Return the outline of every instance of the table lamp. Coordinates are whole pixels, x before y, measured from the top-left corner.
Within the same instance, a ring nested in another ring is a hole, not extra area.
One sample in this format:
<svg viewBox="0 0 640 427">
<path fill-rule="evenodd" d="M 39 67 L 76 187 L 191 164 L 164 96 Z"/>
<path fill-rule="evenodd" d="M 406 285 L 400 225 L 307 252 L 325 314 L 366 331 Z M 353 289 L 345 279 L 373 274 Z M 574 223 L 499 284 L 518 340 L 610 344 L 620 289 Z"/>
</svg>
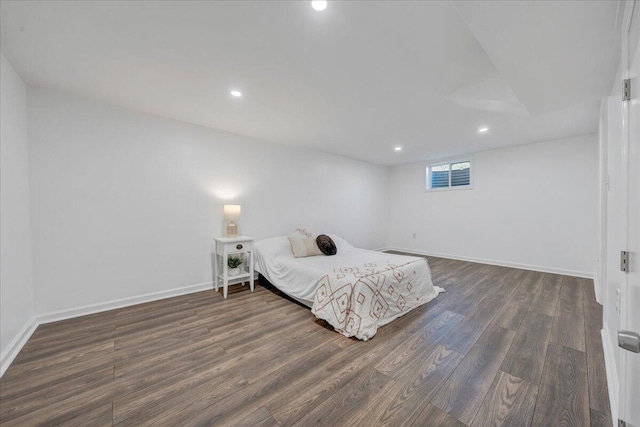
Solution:
<svg viewBox="0 0 640 427">
<path fill-rule="evenodd" d="M 226 228 L 226 233 L 227 237 L 233 237 L 237 236 L 238 232 L 238 226 L 233 222 L 239 220 L 241 213 L 241 205 L 224 205 L 224 220 L 229 222 Z"/>
</svg>

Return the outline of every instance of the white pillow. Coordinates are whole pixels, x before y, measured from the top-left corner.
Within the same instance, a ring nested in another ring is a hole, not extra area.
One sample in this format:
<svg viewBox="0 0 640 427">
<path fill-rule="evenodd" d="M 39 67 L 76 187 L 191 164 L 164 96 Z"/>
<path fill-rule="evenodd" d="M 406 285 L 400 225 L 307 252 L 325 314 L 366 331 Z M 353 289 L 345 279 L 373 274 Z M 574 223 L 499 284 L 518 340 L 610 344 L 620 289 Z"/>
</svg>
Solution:
<svg viewBox="0 0 640 427">
<path fill-rule="evenodd" d="M 294 257 L 298 258 L 319 255 L 323 255 L 316 242 L 316 238 L 312 236 L 313 237 L 303 237 L 289 236 L 289 240 Z"/>
<path fill-rule="evenodd" d="M 258 252 L 266 259 L 272 260 L 279 256 L 283 255 L 288 257 L 292 256 L 290 243 L 286 237 L 276 237 L 274 238 L 269 238 L 261 240 L 256 242 L 254 247 L 255 247 L 257 254 Z"/>
<path fill-rule="evenodd" d="M 324 233 L 326 234 L 330 237 L 331 237 L 334 242 L 335 243 L 338 250 L 345 248 L 353 248 L 353 246 L 345 240 L 342 238 L 334 234 Z"/>
<path fill-rule="evenodd" d="M 279 257 L 291 258 L 293 255 L 291 245 L 287 237 L 274 237 L 272 238 L 263 239 L 256 242 L 254 247 L 259 259 L 263 258 L 273 263 Z M 334 234 L 328 234 L 334 241 L 340 254 L 341 249 L 352 248 L 353 246 L 340 237 Z"/>
</svg>

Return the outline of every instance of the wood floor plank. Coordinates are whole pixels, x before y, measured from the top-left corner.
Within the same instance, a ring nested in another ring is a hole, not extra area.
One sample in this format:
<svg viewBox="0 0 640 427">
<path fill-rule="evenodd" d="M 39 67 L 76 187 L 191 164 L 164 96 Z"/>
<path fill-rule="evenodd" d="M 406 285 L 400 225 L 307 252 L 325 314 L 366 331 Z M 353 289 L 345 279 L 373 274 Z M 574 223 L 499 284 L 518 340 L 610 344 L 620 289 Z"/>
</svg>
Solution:
<svg viewBox="0 0 640 427">
<path fill-rule="evenodd" d="M 582 307 L 585 296 L 584 298 L 583 288 L 584 290 L 583 282 L 581 278 L 569 276 L 562 276 L 562 282 L 559 298 L 565 299 L 574 302 L 576 307 Z"/>
<path fill-rule="evenodd" d="M 269 324 L 269 328 L 255 328 L 247 334 L 236 334 L 220 340 L 219 344 L 223 347 L 228 354 L 234 355 L 247 353 L 273 343 L 273 336 L 280 335 L 292 339 L 317 328 L 313 321 L 314 317 L 309 311 L 303 311 L 280 318 L 275 317 Z"/>
<path fill-rule="evenodd" d="M 216 390 L 216 384 L 211 384 L 207 387 L 183 393 L 176 397 L 165 401 L 163 405 L 155 405 L 156 410 L 150 410 L 143 413 L 135 420 L 129 420 L 139 426 L 155 426 L 161 424 L 176 426 L 181 425 L 232 425 L 244 417 L 250 411 L 258 409 L 273 394 L 290 387 L 292 380 L 296 379 L 308 372 L 310 367 L 320 365 L 330 359 L 337 351 L 337 347 L 330 345 L 325 345 L 303 355 L 285 367 L 234 393 L 222 398 L 209 394 Z"/>
<path fill-rule="evenodd" d="M 590 427 L 610 427 L 614 424 L 612 424 L 611 415 L 602 413 L 594 409 L 590 409 Z"/>
<path fill-rule="evenodd" d="M 113 400 L 113 424 L 127 420 L 132 421 L 142 417 L 152 408 L 192 390 L 197 389 L 205 384 L 215 384 L 215 392 L 221 398 L 246 385 L 248 383 L 238 370 L 223 361 L 215 360 L 195 365 L 177 377 L 170 377 L 152 386 L 144 388 L 138 391 Z M 209 387 L 207 392 L 209 399 L 215 398 Z"/>
<path fill-rule="evenodd" d="M 269 412 L 265 407 L 260 407 L 255 411 L 251 413 L 244 418 L 239 421 L 237 425 L 240 426 L 263 427 L 279 427 L 279 425 L 273 418 Z"/>
<path fill-rule="evenodd" d="M 585 344 L 584 309 L 582 290 L 580 279 L 565 276 L 562 281 L 562 285 L 553 324 L 551 336 L 551 342 L 573 348 L 582 352 L 586 351 Z"/>
<path fill-rule="evenodd" d="M 477 283 L 471 284 L 464 294 L 464 298 L 460 299 L 454 304 L 448 307 L 449 310 L 463 315 L 469 315 L 479 305 L 483 298 L 487 296 L 487 294 L 495 289 L 500 278 L 490 276 L 486 276 Z"/>
<path fill-rule="evenodd" d="M 610 421 L 601 339 L 602 307 L 596 303 L 590 280 L 426 256 L 430 263 L 434 284 L 448 290 L 433 301 L 380 328 L 374 338 L 365 342 L 343 337 L 305 308 L 262 286 L 222 298 L 218 292 L 207 290 L 39 326 L 0 381 L 0 424 L 4 425 L 170 425 L 300 425 L 319 420 L 324 424 L 363 425 L 446 425 L 526 423 L 536 385 L 538 389 L 532 426 L 591 423 L 596 426 Z M 555 327 L 556 341 L 582 327 L 585 353 L 554 344 L 543 344 L 551 339 L 546 315 L 564 319 Z M 540 384 L 527 384 L 541 377 Z"/>
<path fill-rule="evenodd" d="M 375 402 L 378 397 L 384 395 L 393 381 L 373 368 L 365 368 L 351 381 L 331 397 L 311 411 L 298 421 L 294 426 L 321 425 L 325 426 L 352 425 L 356 425 L 352 420 L 355 416 L 367 413 L 367 409 Z"/>
<path fill-rule="evenodd" d="M 206 321 L 205 324 L 211 334 L 216 336 L 221 340 L 228 339 L 238 335 L 247 336 L 256 332 L 256 323 L 267 322 L 271 323 L 287 318 L 287 312 L 282 310 L 275 310 L 268 306 L 265 310 L 244 310 L 250 314 L 245 317 L 235 317 L 231 323 L 213 322 Z"/>
<path fill-rule="evenodd" d="M 517 333 L 511 346 L 501 366 L 501 370 L 521 379 L 527 380 L 530 384 L 538 385 L 542 376 L 546 354 L 553 322 L 553 318 L 545 315 L 532 312 L 529 312 L 523 322 Z"/>
<path fill-rule="evenodd" d="M 370 409 L 351 420 L 352 425 L 383 425 L 392 426 L 409 424 L 419 417 L 422 411 L 424 402 L 428 402 L 444 383 L 463 358 L 463 355 L 436 344 L 432 350 L 421 357 L 406 365 L 406 369 L 410 370 L 415 373 L 410 377 L 404 376 L 396 378 L 395 383 L 388 392 L 381 396 Z"/>
<path fill-rule="evenodd" d="M 416 426 L 427 426 L 450 427 L 465 427 L 466 425 L 435 406 L 431 404 L 427 404 L 426 406 L 415 420 L 407 425 Z"/>
<path fill-rule="evenodd" d="M 238 370 L 248 379 L 249 383 L 253 383 L 263 378 L 271 373 L 287 366 L 300 355 L 312 350 L 320 346 L 330 344 L 332 341 L 341 338 L 332 331 L 327 330 L 321 327 L 316 327 L 316 330 L 306 335 L 288 343 L 278 345 L 277 350 L 272 352 L 271 357 L 266 358 L 261 354 L 253 360 L 249 359 L 242 363 L 237 364 Z"/>
<path fill-rule="evenodd" d="M 277 309 L 274 309 L 274 304 L 266 301 L 257 302 L 251 301 L 229 307 L 225 307 L 221 310 L 217 310 L 205 305 L 201 307 L 196 308 L 195 311 L 199 318 L 211 329 L 227 328 L 236 323 L 251 318 L 255 315 L 260 314 L 277 312 Z M 250 311 L 246 309 L 246 304 L 251 303 L 252 307 Z"/>
<path fill-rule="evenodd" d="M 94 427 L 105 427 L 112 426 L 112 406 L 109 402 L 100 406 L 87 412 L 81 414 L 67 421 L 61 423 L 56 425 L 63 427 L 85 427 L 89 426 Z"/>
<path fill-rule="evenodd" d="M 204 335 L 209 335 L 209 331 L 203 323 L 192 317 L 187 319 L 182 319 L 174 322 L 170 322 L 164 325 L 160 325 L 153 328 L 120 335 L 114 337 L 116 351 L 126 348 L 133 347 L 143 341 L 146 345 L 163 344 L 169 339 L 182 336 L 198 329 Z"/>
<path fill-rule="evenodd" d="M 602 306 L 594 300 L 585 299 L 585 323 L 586 329 L 585 340 L 587 359 L 588 385 L 589 393 L 589 404 L 591 408 L 605 415 L 610 415 L 610 403 L 608 393 L 607 380 L 605 366 L 601 332 L 602 318 Z"/>
<path fill-rule="evenodd" d="M 245 306 L 243 311 L 241 306 L 235 309 L 229 309 L 226 307 L 222 310 L 216 309 L 216 307 L 205 306 L 196 308 L 195 312 L 205 323 L 211 331 L 218 329 L 226 329 L 239 322 L 246 321 L 258 316 L 264 316 L 270 313 L 283 313 L 283 309 L 289 309 L 287 305 L 280 307 L 275 307 L 274 304 L 262 303 L 264 304 L 253 303 L 254 307 L 247 311 Z M 291 312 L 288 310 L 284 310 L 285 314 Z"/>
<path fill-rule="evenodd" d="M 286 391 L 270 397 L 266 405 L 277 421 L 283 426 L 291 425 L 328 398 L 350 381 L 365 367 L 372 365 L 389 353 L 389 349 L 394 348 L 406 339 L 401 333 L 392 333 L 384 341 L 372 340 L 365 342 L 346 340 L 355 344 L 346 348 L 342 355 L 326 364 L 313 369 L 299 384 L 289 386 Z M 382 332 L 387 333 L 389 328 Z"/>
<path fill-rule="evenodd" d="M 128 357 L 118 357 L 114 363 L 115 369 L 115 377 L 120 378 L 135 374 L 139 374 L 149 369 L 154 370 L 162 367 L 169 363 L 175 363 L 177 360 L 188 359 L 195 353 L 204 351 L 208 359 L 221 357 L 226 354 L 223 349 L 216 343 L 216 338 L 204 335 L 193 341 L 179 342 L 170 348 L 164 348 L 160 351 L 153 353 L 148 353 L 143 357 L 134 358 Z M 121 350 L 116 353 L 125 353 L 125 350 Z"/>
<path fill-rule="evenodd" d="M 31 348 L 36 348 L 45 346 L 50 346 L 52 341 L 56 340 L 56 343 L 69 342 L 82 338 L 93 337 L 104 335 L 110 336 L 109 334 L 113 332 L 115 328 L 115 322 L 109 322 L 111 321 L 100 324 L 93 323 L 83 327 L 79 327 L 59 328 L 53 331 L 41 332 L 37 329 L 38 334 L 34 334 L 29 340 L 29 344 Z"/>
<path fill-rule="evenodd" d="M 5 402 L 31 395 L 35 395 L 41 390 L 62 385 L 74 384 L 88 377 L 96 379 L 92 374 L 96 372 L 101 372 L 105 369 L 109 370 L 113 376 L 113 342 L 111 346 L 92 354 L 93 358 L 86 360 L 78 361 L 75 363 L 67 363 L 54 369 L 48 369 L 41 371 L 36 370 L 36 375 L 32 376 L 25 375 L 9 378 L 7 380 L 3 379 L 0 395 Z"/>
<path fill-rule="evenodd" d="M 562 280 L 562 276 L 548 273 L 545 273 L 543 277 L 537 293 L 528 310 L 538 313 L 547 315 L 552 317 L 555 315 L 556 307 L 559 296 Z"/>
<path fill-rule="evenodd" d="M 75 339 L 66 340 L 62 342 L 55 340 L 48 343 L 40 343 L 36 346 L 32 346 L 29 341 L 18 355 L 19 359 L 15 365 L 19 365 L 25 363 L 39 363 L 40 361 L 47 360 L 53 357 L 57 357 L 64 353 L 73 353 L 104 343 L 113 342 L 115 335 L 115 326 L 112 330 L 104 334 L 85 336 Z"/>
<path fill-rule="evenodd" d="M 508 426 L 518 427 L 530 425 L 532 420 L 535 406 L 538 387 L 522 379 L 501 371 L 499 371 L 480 409 L 476 415 L 471 425 L 473 427 Z"/>
<path fill-rule="evenodd" d="M 589 299 L 585 297 L 584 304 L 585 326 L 586 331 L 596 332 L 600 332 L 603 326 L 603 306 L 599 303 L 594 300 Z"/>
<path fill-rule="evenodd" d="M 527 271 L 526 273 L 519 282 L 513 294 L 512 293 L 511 303 L 515 305 L 523 304 L 522 305 L 530 306 L 535 298 L 540 287 L 544 277 L 544 273 L 532 271 Z"/>
<path fill-rule="evenodd" d="M 494 323 L 500 326 L 514 331 L 518 330 L 528 311 L 529 305 L 525 304 L 514 304 L 510 302 L 504 306 L 501 310 L 495 317 Z"/>
<path fill-rule="evenodd" d="M 334 394 L 361 372 L 364 367 L 370 364 L 375 355 L 369 352 L 362 352 L 356 351 L 346 352 L 344 356 L 333 359 L 330 364 L 324 364 L 313 369 L 304 379 L 275 395 L 268 397 L 265 405 L 276 420 L 281 426 L 290 426 Z"/>
<path fill-rule="evenodd" d="M 439 294 L 437 299 L 430 302 L 426 305 L 429 309 L 438 310 L 442 311 L 448 308 L 462 297 L 461 295 L 449 290 L 445 288 L 446 292 Z M 443 287 L 445 286 L 438 285 L 437 286 Z"/>
<path fill-rule="evenodd" d="M 116 332 L 117 336 L 126 336 L 141 331 L 145 332 L 154 328 L 155 327 L 160 327 L 177 322 L 201 321 L 200 319 L 196 314 L 195 310 L 186 309 L 187 305 L 185 303 L 185 309 L 171 313 L 163 314 L 154 313 L 146 318 L 138 318 L 134 320 L 120 321 L 116 321 Z"/>
<path fill-rule="evenodd" d="M 90 370 L 84 375 L 65 380 L 54 381 L 54 385 L 48 385 L 40 387 L 28 387 L 29 392 L 17 395 L 9 396 L 3 396 L 0 403 L 0 419 L 6 421 L 25 416 L 38 410 L 70 398 L 98 387 L 104 386 L 113 382 L 113 366 L 108 366 L 102 369 Z M 50 388 L 55 386 L 56 393 L 50 393 Z"/>
<path fill-rule="evenodd" d="M 586 355 L 581 351 L 555 344 L 550 344 L 547 353 L 545 366 L 534 415 L 533 426 L 553 426 L 557 425 L 570 426 L 585 426 L 590 424 L 590 416 L 587 379 Z"/>
<path fill-rule="evenodd" d="M 464 295 L 464 298 L 481 298 L 475 305 L 473 311 L 468 314 L 456 327 L 449 336 L 442 342 L 446 347 L 462 353 L 466 354 L 487 327 L 497 316 L 508 302 L 510 297 L 514 290 L 508 283 L 507 277 L 500 277 L 490 282 L 492 286 L 482 292 L 482 295 L 468 294 Z M 453 309 L 452 306 L 447 309 Z"/>
<path fill-rule="evenodd" d="M 467 425 L 471 423 L 482 403 L 514 338 L 515 332 L 494 325 L 490 325 L 454 371 L 448 380 L 440 389 L 430 402 Z"/>
<path fill-rule="evenodd" d="M 137 360 L 149 358 L 159 353 L 173 351 L 178 347 L 188 345 L 212 336 L 209 331 L 205 326 L 197 325 L 196 326 L 182 330 L 178 333 L 158 338 L 151 336 L 127 344 L 116 347 L 114 339 L 114 355 L 116 364 L 122 364 L 127 361 L 132 363 Z"/>
<path fill-rule="evenodd" d="M 208 381 L 194 383 L 192 387 L 184 389 L 180 392 L 175 392 L 171 389 L 163 390 L 168 392 L 166 397 L 151 393 L 148 397 L 149 401 L 140 400 L 134 401 L 132 406 L 117 406 L 114 401 L 114 425 L 128 426 L 133 425 L 175 425 L 177 420 L 192 416 L 190 410 L 195 412 L 201 402 L 197 399 L 205 399 L 210 405 L 227 397 L 237 389 L 241 390 L 246 389 L 241 385 L 246 384 L 246 380 L 238 374 L 228 371 L 218 377 Z"/>
<path fill-rule="evenodd" d="M 107 385 L 79 395 L 75 395 L 69 398 L 52 404 L 16 418 L 1 421 L 4 427 L 11 426 L 40 425 L 56 425 L 68 422 L 74 418 L 103 406 L 107 404 L 111 405 L 111 399 L 117 391 Z"/>
<path fill-rule="evenodd" d="M 116 310 L 109 310 L 92 314 L 46 323 L 40 324 L 34 333 L 34 335 L 41 333 L 48 336 L 58 331 L 75 331 L 79 329 L 99 325 L 112 324 L 115 319 L 116 314 Z"/>
<path fill-rule="evenodd" d="M 587 300 L 591 301 L 596 302 L 596 297 L 594 283 L 594 279 L 589 279 L 583 278 L 581 279 L 580 279 L 582 284 L 584 297 L 585 297 L 585 301 Z"/>
<path fill-rule="evenodd" d="M 135 323 L 141 321 L 151 320 L 156 318 L 190 311 L 193 307 L 188 299 L 186 295 L 176 297 L 176 299 L 165 299 L 128 307 L 121 308 L 116 310 L 115 322 L 117 326 Z"/>
<path fill-rule="evenodd" d="M 434 279 L 438 282 L 444 284 L 453 291 L 463 293 L 471 289 L 481 280 L 487 275 L 486 268 L 491 268 L 491 266 L 485 266 L 478 264 L 459 261 L 448 260 L 447 265 Z"/>
<path fill-rule="evenodd" d="M 395 378 L 404 374 L 406 365 L 414 360 L 421 359 L 424 353 L 439 342 L 443 337 L 451 331 L 464 316 L 449 311 L 445 311 L 440 315 L 427 324 L 421 329 L 400 345 L 391 350 L 387 356 L 373 366 L 380 372 L 390 377 Z"/>
<path fill-rule="evenodd" d="M 27 378 L 32 378 L 35 376 L 45 375 L 51 371 L 57 371 L 69 365 L 75 366 L 80 363 L 94 360 L 101 357 L 105 354 L 113 353 L 114 349 L 114 341 L 106 341 L 96 344 L 80 348 L 70 352 L 61 352 L 46 359 L 46 360 L 20 364 L 11 366 L 5 373 L 2 379 L 5 384 L 9 383 L 14 380 L 23 381 Z"/>
<path fill-rule="evenodd" d="M 179 296 L 142 303 L 131 306 L 123 307 L 115 310 L 115 320 L 124 319 L 130 316 L 135 316 L 146 313 L 162 312 L 165 310 L 170 310 L 174 307 L 181 307 L 189 302 L 192 296 L 186 294 Z M 210 292 L 209 295 L 213 295 Z"/>
<path fill-rule="evenodd" d="M 505 303 L 504 299 L 501 293 L 494 289 L 486 295 L 480 303 L 476 305 L 476 309 L 463 319 L 452 329 L 450 334 L 442 341 L 443 345 L 460 353 L 466 354 L 483 333 L 495 317 Z"/>
</svg>

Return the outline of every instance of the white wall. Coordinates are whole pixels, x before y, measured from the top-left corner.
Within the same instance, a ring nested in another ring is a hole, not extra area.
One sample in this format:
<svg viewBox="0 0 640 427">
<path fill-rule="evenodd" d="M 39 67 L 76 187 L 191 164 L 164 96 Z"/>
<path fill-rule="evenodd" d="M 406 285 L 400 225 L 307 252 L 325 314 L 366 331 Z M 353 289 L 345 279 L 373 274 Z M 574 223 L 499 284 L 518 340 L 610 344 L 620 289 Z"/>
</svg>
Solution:
<svg viewBox="0 0 640 427">
<path fill-rule="evenodd" d="M 26 104 L 27 98 L 25 85 L 1 53 L 0 81 L 1 114 L 0 123 L 0 237 L 0 345 L 3 369 L 13 340 L 18 340 L 34 316 L 33 289 L 33 273 L 29 216 L 29 183 Z"/>
<path fill-rule="evenodd" d="M 259 238 L 291 233 L 297 226 L 305 226 L 317 232 L 333 232 L 362 247 L 377 248 L 385 245 L 388 220 L 386 205 L 388 177 L 387 168 L 331 155 L 274 144 L 146 114 L 124 110 L 88 100 L 30 88 L 28 93 L 31 176 L 37 313 L 43 313 L 127 298 L 211 281 L 210 255 L 212 238 L 222 234 L 222 206 L 226 203 L 242 204 L 241 233 Z"/>
<path fill-rule="evenodd" d="M 397 166 L 390 169 L 390 194 L 391 210 L 389 243 L 391 247 L 465 259 L 474 259 L 495 264 L 516 265 L 536 269 L 582 275 L 593 275 L 596 269 L 597 243 L 598 163 L 598 135 L 588 135 L 565 139 L 481 152 L 473 154 L 473 188 L 466 190 L 424 192 L 426 161 Z"/>
</svg>

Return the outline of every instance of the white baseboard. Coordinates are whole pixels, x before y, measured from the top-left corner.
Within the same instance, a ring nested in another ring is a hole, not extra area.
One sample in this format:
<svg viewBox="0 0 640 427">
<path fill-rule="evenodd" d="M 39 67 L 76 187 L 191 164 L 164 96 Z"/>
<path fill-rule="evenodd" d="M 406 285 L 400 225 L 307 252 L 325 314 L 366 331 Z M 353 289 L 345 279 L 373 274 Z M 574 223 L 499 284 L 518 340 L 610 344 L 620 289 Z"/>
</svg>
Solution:
<svg viewBox="0 0 640 427">
<path fill-rule="evenodd" d="M 619 387 L 617 371 L 613 351 L 613 347 L 614 343 L 611 340 L 607 323 L 605 322 L 601 331 L 607 381 L 610 405 L 611 416 L 613 427 L 617 427 L 618 413 L 618 393 Z"/>
<path fill-rule="evenodd" d="M 594 289 L 596 300 L 601 306 L 602 304 L 602 303 L 600 295 L 600 284 L 599 279 L 597 274 L 594 274 L 592 278 L 593 280 L 594 285 Z"/>
<path fill-rule="evenodd" d="M 103 303 L 88 305 L 80 307 L 46 313 L 32 317 L 29 321 L 12 341 L 0 359 L 0 377 L 2 377 L 17 355 L 39 325 L 48 323 L 101 312 L 124 307 L 168 298 L 191 293 L 212 289 L 212 281 L 198 284 L 126 298 L 111 301 Z"/>
<path fill-rule="evenodd" d="M 212 281 L 203 283 L 162 291 L 131 297 L 114 300 L 107 302 L 83 306 L 71 309 L 61 310 L 42 314 L 38 316 L 39 324 L 43 324 L 101 312 L 129 306 L 168 298 L 200 291 L 213 288 Z"/>
<path fill-rule="evenodd" d="M 487 259 L 462 256 L 449 254 L 426 251 L 421 250 L 392 247 L 388 247 L 383 249 L 429 256 L 452 259 L 485 264 L 501 266 L 536 271 L 563 275 L 593 279 L 595 273 L 582 271 L 564 269 L 520 263 Z"/>
<path fill-rule="evenodd" d="M 0 357 L 0 379 L 2 376 L 31 336 L 39 324 L 38 321 L 37 316 L 33 316 L 23 327 L 10 343 Z"/>
</svg>

